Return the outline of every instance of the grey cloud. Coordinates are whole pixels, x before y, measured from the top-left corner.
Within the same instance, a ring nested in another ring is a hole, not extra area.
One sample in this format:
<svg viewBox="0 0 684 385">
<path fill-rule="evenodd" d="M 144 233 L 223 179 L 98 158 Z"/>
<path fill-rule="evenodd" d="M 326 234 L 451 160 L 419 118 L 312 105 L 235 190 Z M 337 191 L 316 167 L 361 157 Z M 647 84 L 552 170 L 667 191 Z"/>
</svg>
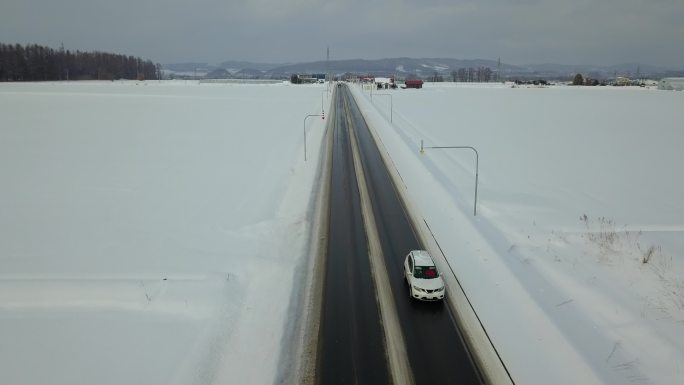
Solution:
<svg viewBox="0 0 684 385">
<path fill-rule="evenodd" d="M 684 53 L 679 47 L 684 31 L 684 2 L 673 0 L 581 0 L 575 1 L 545 0 L 502 0 L 344 1 L 322 0 L 199 0 L 191 2 L 174 0 L 120 1 L 89 0 L 4 0 L 0 13 L 0 40 L 9 43 L 38 43 L 57 47 L 62 42 L 70 49 L 95 49 L 143 56 L 159 62 L 196 61 L 220 62 L 227 59 L 279 62 L 297 62 L 322 59 L 329 44 L 333 58 L 376 58 L 402 56 L 473 58 L 498 58 L 516 64 L 543 62 L 612 64 L 631 61 L 678 67 L 684 67 Z"/>
</svg>

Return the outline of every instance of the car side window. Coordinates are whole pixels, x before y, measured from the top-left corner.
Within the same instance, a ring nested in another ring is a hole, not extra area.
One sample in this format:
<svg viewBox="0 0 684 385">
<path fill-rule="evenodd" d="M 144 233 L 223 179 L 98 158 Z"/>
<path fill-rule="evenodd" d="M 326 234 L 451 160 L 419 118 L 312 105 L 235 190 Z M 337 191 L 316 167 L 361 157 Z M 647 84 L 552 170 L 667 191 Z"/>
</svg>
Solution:
<svg viewBox="0 0 684 385">
<path fill-rule="evenodd" d="M 413 261 L 412 256 L 409 256 L 408 261 L 409 266 L 409 270 L 412 274 L 413 272 Z"/>
</svg>

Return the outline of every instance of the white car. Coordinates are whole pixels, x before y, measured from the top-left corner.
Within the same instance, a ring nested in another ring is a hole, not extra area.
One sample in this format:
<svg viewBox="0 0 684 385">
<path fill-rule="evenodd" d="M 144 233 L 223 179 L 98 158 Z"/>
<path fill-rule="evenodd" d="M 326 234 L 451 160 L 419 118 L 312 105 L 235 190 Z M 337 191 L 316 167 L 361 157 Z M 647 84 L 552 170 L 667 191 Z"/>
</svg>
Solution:
<svg viewBox="0 0 684 385">
<path fill-rule="evenodd" d="M 412 250 L 406 257 L 404 265 L 404 273 L 405 279 L 409 286 L 410 297 L 413 298 L 426 301 L 435 301 L 442 300 L 445 295 L 445 284 L 430 255 L 426 250 Z"/>
</svg>

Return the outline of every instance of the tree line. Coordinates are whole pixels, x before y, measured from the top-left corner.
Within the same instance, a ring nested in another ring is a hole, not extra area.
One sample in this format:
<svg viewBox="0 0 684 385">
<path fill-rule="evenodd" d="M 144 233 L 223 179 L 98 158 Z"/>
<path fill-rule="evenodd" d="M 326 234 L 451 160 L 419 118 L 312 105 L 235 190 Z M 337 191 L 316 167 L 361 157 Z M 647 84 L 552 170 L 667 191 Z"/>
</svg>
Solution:
<svg viewBox="0 0 684 385">
<path fill-rule="evenodd" d="M 451 77 L 454 82 L 488 82 L 493 81 L 496 74 L 488 67 L 481 67 L 475 68 L 470 67 L 466 68 L 460 68 L 457 70 L 451 72 Z"/>
<path fill-rule="evenodd" d="M 99 52 L 87 52 L 66 50 L 62 47 L 57 50 L 36 44 L 23 46 L 19 44 L 6 44 L 0 43 L 0 81 L 43 81 L 66 80 L 103 80 L 126 79 L 149 80 L 161 78 L 161 65 L 138 57 Z"/>
</svg>

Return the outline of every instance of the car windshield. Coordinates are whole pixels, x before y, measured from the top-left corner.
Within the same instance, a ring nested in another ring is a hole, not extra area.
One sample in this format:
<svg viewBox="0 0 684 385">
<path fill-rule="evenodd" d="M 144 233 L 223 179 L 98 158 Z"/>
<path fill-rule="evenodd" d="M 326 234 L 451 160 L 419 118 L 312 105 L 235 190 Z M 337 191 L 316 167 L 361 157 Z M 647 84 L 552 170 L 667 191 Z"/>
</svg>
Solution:
<svg viewBox="0 0 684 385">
<path fill-rule="evenodd" d="M 414 276 L 415 278 L 426 279 L 430 279 L 437 278 L 438 274 L 436 268 L 433 266 L 415 266 Z"/>
</svg>

